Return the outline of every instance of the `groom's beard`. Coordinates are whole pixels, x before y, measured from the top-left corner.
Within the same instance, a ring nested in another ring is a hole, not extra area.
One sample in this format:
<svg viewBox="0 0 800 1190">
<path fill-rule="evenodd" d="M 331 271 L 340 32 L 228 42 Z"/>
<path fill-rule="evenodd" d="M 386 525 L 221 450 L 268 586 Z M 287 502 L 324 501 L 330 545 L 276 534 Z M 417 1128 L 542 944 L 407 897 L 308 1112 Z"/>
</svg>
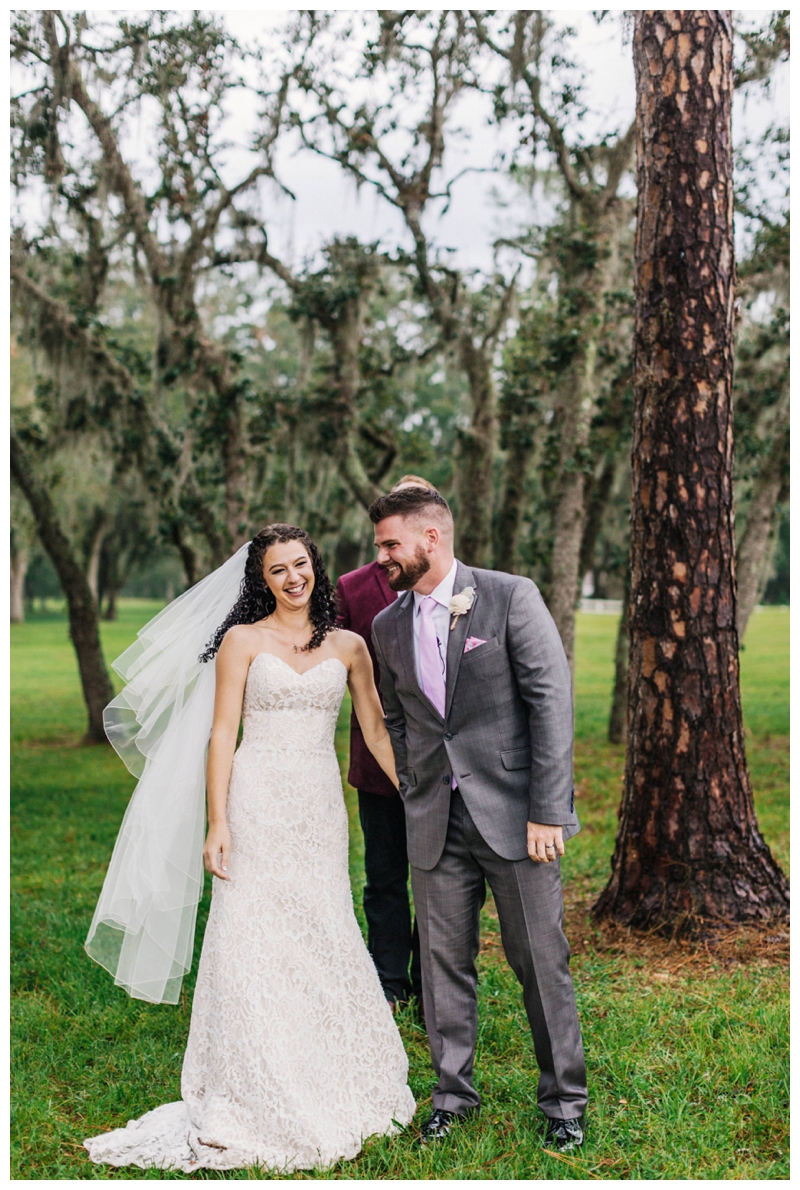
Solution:
<svg viewBox="0 0 800 1190">
<path fill-rule="evenodd" d="M 406 563 L 404 567 L 398 563 L 392 563 L 399 568 L 395 571 L 387 573 L 387 577 L 390 588 L 394 591 L 401 591 L 410 590 L 416 583 L 430 568 L 430 562 L 427 555 L 422 546 L 418 546 L 413 561 Z"/>
</svg>

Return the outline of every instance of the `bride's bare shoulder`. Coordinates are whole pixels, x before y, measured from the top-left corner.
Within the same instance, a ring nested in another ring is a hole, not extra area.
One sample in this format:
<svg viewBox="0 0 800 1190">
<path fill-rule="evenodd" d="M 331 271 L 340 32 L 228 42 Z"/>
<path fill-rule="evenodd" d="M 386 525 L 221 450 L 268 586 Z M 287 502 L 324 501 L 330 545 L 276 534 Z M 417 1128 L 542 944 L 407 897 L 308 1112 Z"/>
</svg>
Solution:
<svg viewBox="0 0 800 1190">
<path fill-rule="evenodd" d="M 335 645 L 338 655 L 349 667 L 356 661 L 362 659 L 362 654 L 368 655 L 367 647 L 363 638 L 357 633 L 339 627 L 334 635 L 330 636 Z"/>
<path fill-rule="evenodd" d="M 226 633 L 224 639 L 226 641 L 244 641 L 256 638 L 260 635 L 263 630 L 263 626 L 257 622 L 246 624 L 236 624 L 229 628 Z"/>
<path fill-rule="evenodd" d="M 261 639 L 261 631 L 257 624 L 238 624 L 228 629 L 219 648 L 219 656 L 223 661 L 227 659 L 234 660 L 247 656 L 248 658 L 258 650 L 258 643 Z"/>
</svg>

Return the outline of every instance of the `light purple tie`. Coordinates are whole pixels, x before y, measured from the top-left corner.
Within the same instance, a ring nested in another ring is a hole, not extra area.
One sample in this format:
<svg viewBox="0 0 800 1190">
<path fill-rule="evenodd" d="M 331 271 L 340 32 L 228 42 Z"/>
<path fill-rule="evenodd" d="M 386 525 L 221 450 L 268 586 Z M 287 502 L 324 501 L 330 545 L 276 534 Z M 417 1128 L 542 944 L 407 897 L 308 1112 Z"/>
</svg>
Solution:
<svg viewBox="0 0 800 1190">
<path fill-rule="evenodd" d="M 446 701 L 445 684 L 433 613 L 437 602 L 430 596 L 425 596 L 420 603 L 419 662 L 422 690 L 444 719 Z"/>
</svg>

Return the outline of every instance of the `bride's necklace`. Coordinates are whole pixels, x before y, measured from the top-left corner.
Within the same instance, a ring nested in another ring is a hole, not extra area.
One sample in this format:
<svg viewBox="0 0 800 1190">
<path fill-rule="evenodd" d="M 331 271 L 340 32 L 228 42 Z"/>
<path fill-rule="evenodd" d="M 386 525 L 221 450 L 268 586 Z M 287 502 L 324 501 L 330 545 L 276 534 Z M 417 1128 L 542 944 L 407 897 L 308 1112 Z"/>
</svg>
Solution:
<svg viewBox="0 0 800 1190">
<path fill-rule="evenodd" d="M 294 653 L 298 653 L 304 650 L 309 643 L 310 637 L 301 644 L 295 643 L 291 638 L 287 639 L 284 635 L 283 629 L 279 629 L 279 642 L 286 645 L 290 644 Z"/>
</svg>

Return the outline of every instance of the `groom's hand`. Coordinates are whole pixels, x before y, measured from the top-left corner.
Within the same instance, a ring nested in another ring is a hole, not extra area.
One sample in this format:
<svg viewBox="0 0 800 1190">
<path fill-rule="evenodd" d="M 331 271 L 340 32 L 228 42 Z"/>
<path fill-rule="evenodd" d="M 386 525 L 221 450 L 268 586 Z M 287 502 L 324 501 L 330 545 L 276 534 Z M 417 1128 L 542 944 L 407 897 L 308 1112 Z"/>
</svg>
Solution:
<svg viewBox="0 0 800 1190">
<path fill-rule="evenodd" d="M 561 826 L 533 823 L 528 821 L 527 828 L 527 847 L 529 858 L 535 862 L 551 862 L 558 856 L 564 856 L 564 845 Z"/>
</svg>

